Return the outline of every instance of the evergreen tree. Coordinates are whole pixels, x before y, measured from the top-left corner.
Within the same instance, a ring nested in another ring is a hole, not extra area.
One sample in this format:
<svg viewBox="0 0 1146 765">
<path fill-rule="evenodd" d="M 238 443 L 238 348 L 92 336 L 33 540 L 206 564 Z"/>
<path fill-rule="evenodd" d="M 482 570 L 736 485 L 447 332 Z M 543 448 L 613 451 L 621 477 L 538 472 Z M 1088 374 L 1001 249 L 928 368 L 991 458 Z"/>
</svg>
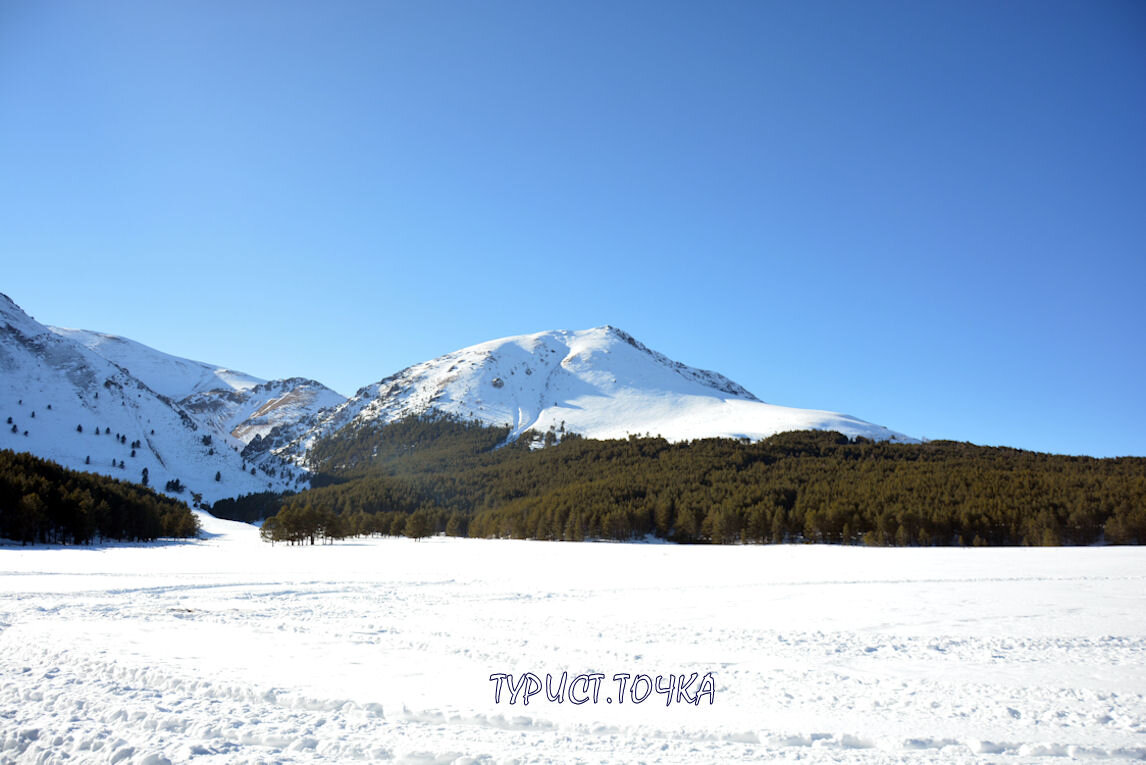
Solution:
<svg viewBox="0 0 1146 765">
<path fill-rule="evenodd" d="M 420 510 L 413 513 L 407 517 L 403 532 L 405 536 L 418 540 L 430 535 L 430 525 L 426 513 Z"/>
<path fill-rule="evenodd" d="M 198 535 L 198 522 L 183 503 L 159 495 L 144 487 L 98 475 L 67 470 L 53 462 L 5 450 L 0 452 L 0 520 L 0 536 L 26 543 L 84 544 L 98 539 L 144 541 L 164 536 L 185 537 Z"/>
<path fill-rule="evenodd" d="M 467 523 L 464 515 L 458 511 L 454 511 L 450 515 L 445 528 L 446 535 L 453 537 L 462 537 L 466 536 Z"/>
</svg>

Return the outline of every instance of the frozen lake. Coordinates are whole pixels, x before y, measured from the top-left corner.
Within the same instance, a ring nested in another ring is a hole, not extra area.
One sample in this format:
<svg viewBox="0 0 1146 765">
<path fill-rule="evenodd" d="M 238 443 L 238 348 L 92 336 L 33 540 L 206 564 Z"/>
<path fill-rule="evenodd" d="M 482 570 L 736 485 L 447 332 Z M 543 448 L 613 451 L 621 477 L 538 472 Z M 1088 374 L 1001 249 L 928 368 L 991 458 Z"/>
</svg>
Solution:
<svg viewBox="0 0 1146 765">
<path fill-rule="evenodd" d="M 357 758 L 411 762 L 728 761 L 802 759 L 817 762 L 1041 762 L 1052 756 L 1146 759 L 1146 548 L 873 549 L 820 546 L 705 547 L 437 539 L 375 539 L 304 548 L 266 545 L 252 527 L 206 519 L 210 539 L 182 544 L 74 549 L 0 547 L 0 762 L 202 762 L 341 762 Z M 590 677 L 553 702 L 538 691 L 525 706 L 504 680 L 499 704 L 491 674 L 537 678 L 601 674 L 594 704 Z M 699 678 L 678 695 L 679 676 Z M 711 693 L 696 693 L 711 672 Z M 630 675 L 622 695 L 615 674 Z"/>
</svg>

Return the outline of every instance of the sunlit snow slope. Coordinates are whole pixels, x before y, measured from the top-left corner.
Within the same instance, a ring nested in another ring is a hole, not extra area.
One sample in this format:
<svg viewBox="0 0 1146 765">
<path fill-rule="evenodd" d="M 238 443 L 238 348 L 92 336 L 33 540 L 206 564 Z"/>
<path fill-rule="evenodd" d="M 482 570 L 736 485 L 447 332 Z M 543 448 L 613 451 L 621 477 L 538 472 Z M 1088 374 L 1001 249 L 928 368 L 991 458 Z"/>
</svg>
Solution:
<svg viewBox="0 0 1146 765">
<path fill-rule="evenodd" d="M 270 437 L 276 428 L 290 428 L 299 423 L 307 422 L 319 412 L 342 404 L 347 399 L 316 381 L 302 378 L 269 381 L 241 391 L 217 390 L 193 394 L 179 402 L 196 417 L 245 445 L 254 440 Z"/>
<path fill-rule="evenodd" d="M 153 390 L 176 401 L 199 422 L 241 448 L 257 438 L 268 438 L 277 427 L 282 429 L 277 437 L 284 441 L 298 436 L 294 426 L 311 420 L 320 410 L 337 406 L 345 401 L 344 397 L 316 381 L 298 377 L 267 381 L 242 372 L 171 355 L 126 338 L 88 330 L 48 327 L 52 332 L 80 343 L 92 351 L 128 371 Z"/>
<path fill-rule="evenodd" d="M 271 452 L 273 448 L 293 441 L 313 426 L 319 413 L 343 403 L 346 398 L 316 381 L 299 377 L 267 381 L 242 372 L 168 354 L 124 337 L 86 330 L 49 327 L 52 332 L 78 343 L 129 372 L 155 391 L 171 399 L 216 441 L 233 450 L 242 450 L 243 463 L 259 467 L 271 478 L 290 481 L 292 477 Z M 297 472 L 293 474 L 293 489 L 301 486 L 306 479 Z"/>
<path fill-rule="evenodd" d="M 188 488 L 181 496 L 189 499 L 194 492 L 202 495 L 205 501 L 293 485 L 295 476 L 277 468 L 273 475 L 259 471 L 252 475 L 237 447 L 222 442 L 176 402 L 158 392 L 127 370 L 78 342 L 53 332 L 27 315 L 5 295 L 0 295 L 0 447 L 35 454 L 69 467 L 138 482 L 146 469 L 150 486 L 162 490 L 169 480 L 177 479 Z"/>
<path fill-rule="evenodd" d="M 242 391 L 250 389 L 265 381 L 244 373 L 168 354 L 124 337 L 80 329 L 70 329 L 50 326 L 52 332 L 80 343 L 102 357 L 128 370 L 153 390 L 177 401 L 194 393 L 218 389 Z"/>
<path fill-rule="evenodd" d="M 500 339 L 472 346 L 406 369 L 360 391 L 287 451 L 302 455 L 316 437 L 330 434 L 350 423 L 396 420 L 411 415 L 438 413 L 512 428 L 513 437 L 528 431 L 571 431 L 590 438 L 623 438 L 630 434 L 659 435 L 674 441 L 709 437 L 764 438 L 779 432 L 804 429 L 835 430 L 854 437 L 910 441 L 906 436 L 848 415 L 826 411 L 791 408 L 764 403 L 741 386 L 719 374 L 682 365 L 650 349 L 616 327 L 607 326 L 581 331 L 552 331 Z"/>
</svg>

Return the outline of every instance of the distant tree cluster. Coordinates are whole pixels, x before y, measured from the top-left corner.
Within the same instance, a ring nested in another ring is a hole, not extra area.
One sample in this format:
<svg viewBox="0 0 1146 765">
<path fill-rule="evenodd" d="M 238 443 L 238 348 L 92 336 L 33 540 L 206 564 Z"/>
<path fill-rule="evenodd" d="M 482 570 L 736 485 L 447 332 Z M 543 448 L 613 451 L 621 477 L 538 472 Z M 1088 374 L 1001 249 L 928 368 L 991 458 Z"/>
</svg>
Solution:
<svg viewBox="0 0 1146 765">
<path fill-rule="evenodd" d="M 374 536 L 405 536 L 417 539 L 429 536 L 435 532 L 438 519 L 431 510 L 419 510 L 409 514 L 391 513 L 340 515 L 327 508 L 316 508 L 310 504 L 303 506 L 285 506 L 275 515 L 265 520 L 261 529 L 261 536 L 265 541 L 315 545 L 316 541 L 326 542 L 351 537 Z"/>
<path fill-rule="evenodd" d="M 283 500 L 287 495 L 275 492 L 261 492 L 233 498 L 226 498 L 218 500 L 214 503 L 210 510 L 212 514 L 219 518 L 250 523 L 260 521 L 276 514 L 283 504 Z"/>
<path fill-rule="evenodd" d="M 0 455 L 0 537 L 23 543 L 83 544 L 103 540 L 148 541 L 163 537 L 193 537 L 199 534 L 198 520 L 186 505 L 138 485 L 98 475 L 68 470 L 53 462 L 24 453 L 1 450 Z"/>
<path fill-rule="evenodd" d="M 340 481 L 351 477 L 374 474 L 394 466 L 412 472 L 435 472 L 450 471 L 471 463 L 473 459 L 489 453 L 506 442 L 510 432 L 509 427 L 489 427 L 478 421 L 467 421 L 442 416 L 438 417 L 410 417 L 391 423 L 372 422 L 344 427 L 336 436 L 318 440 L 312 448 L 309 457 L 312 469 L 320 474 L 319 483 L 326 472 Z"/>
<path fill-rule="evenodd" d="M 286 510 L 326 513 L 342 519 L 344 534 L 406 534 L 406 518 L 419 512 L 431 531 L 473 536 L 574 540 L 594 538 L 625 540 L 650 535 L 686 543 L 749 543 L 812 542 L 879 545 L 1041 545 L 1146 542 L 1146 458 L 1099 459 L 1051 455 L 951 442 L 909 445 L 848 438 L 838 433 L 811 431 L 786 433 L 755 443 L 720 438 L 673 444 L 658 438 L 599 441 L 567 436 L 543 451 L 525 448 L 538 437 L 531 433 L 501 449 L 508 431 L 452 420 L 411 419 L 388 425 L 369 425 L 319 442 L 313 453 L 319 488 L 281 499 Z"/>
</svg>

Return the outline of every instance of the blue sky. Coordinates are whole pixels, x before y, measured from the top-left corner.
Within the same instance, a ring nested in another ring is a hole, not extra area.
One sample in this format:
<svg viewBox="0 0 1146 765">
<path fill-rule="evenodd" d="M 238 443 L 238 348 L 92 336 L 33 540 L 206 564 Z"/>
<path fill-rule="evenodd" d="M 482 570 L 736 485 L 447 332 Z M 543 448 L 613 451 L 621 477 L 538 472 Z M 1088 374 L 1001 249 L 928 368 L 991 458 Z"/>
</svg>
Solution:
<svg viewBox="0 0 1146 765">
<path fill-rule="evenodd" d="M 549 329 L 614 324 L 677 360 L 720 371 L 771 403 L 844 411 L 913 435 L 1076 454 L 1146 455 L 1146 10 L 1141 2 L 324 2 L 9 2 L 0 11 L 0 289 L 42 322 L 119 333 L 166 351 L 270 377 L 308 375 L 346 393 L 413 363 L 486 339 Z"/>
</svg>

